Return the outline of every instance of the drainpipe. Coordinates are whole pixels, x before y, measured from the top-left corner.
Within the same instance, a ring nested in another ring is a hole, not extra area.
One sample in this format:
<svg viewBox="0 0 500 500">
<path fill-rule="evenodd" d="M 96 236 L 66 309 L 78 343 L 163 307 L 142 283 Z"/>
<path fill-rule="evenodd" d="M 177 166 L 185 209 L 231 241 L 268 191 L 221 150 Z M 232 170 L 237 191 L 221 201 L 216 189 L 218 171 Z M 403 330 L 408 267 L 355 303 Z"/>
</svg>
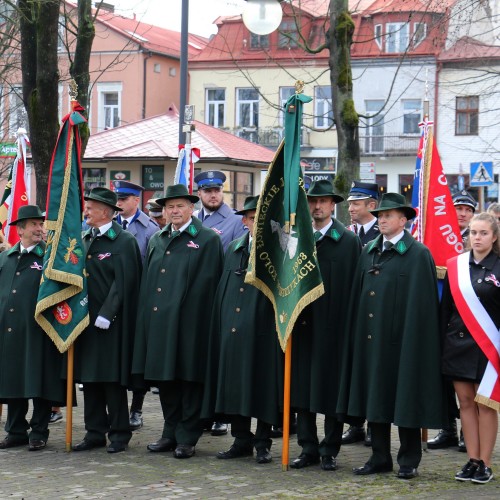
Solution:
<svg viewBox="0 0 500 500">
<path fill-rule="evenodd" d="M 142 114 L 142 119 L 146 118 L 146 107 L 147 87 L 146 88 L 147 81 L 147 63 L 148 59 L 152 57 L 152 53 L 150 52 L 143 52 L 143 54 L 145 54 L 143 62 L 143 93 Z"/>
<path fill-rule="evenodd" d="M 437 139 L 437 133 L 438 111 L 438 107 L 439 101 L 438 103 L 439 93 L 439 77 L 442 66 L 442 63 L 438 62 L 436 63 L 435 80 L 435 94 L 434 98 L 435 102 L 435 108 L 433 120 L 434 124 L 434 135 L 436 141 Z"/>
</svg>

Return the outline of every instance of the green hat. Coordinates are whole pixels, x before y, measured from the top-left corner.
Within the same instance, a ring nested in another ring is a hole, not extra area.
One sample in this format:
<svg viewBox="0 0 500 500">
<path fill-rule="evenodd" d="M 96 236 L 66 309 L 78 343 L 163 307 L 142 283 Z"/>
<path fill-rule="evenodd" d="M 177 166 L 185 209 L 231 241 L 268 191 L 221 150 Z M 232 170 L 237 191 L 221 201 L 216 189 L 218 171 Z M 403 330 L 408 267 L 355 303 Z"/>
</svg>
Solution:
<svg viewBox="0 0 500 500">
<path fill-rule="evenodd" d="M 45 218 L 44 214 L 43 214 L 38 206 L 34 205 L 24 205 L 19 208 L 16 220 L 10 222 L 9 226 L 15 225 L 19 222 L 23 220 L 34 219 L 40 219 L 44 220 Z"/>
<path fill-rule="evenodd" d="M 406 200 L 404 196 L 400 194 L 396 193 L 383 193 L 380 204 L 378 208 L 369 212 L 377 216 L 379 212 L 393 209 L 397 209 L 403 211 L 408 220 L 413 219 L 416 215 L 416 210 L 406 204 Z"/>
<path fill-rule="evenodd" d="M 161 206 L 165 206 L 166 201 L 170 199 L 181 198 L 185 198 L 194 203 L 199 202 L 199 197 L 194 195 L 189 194 L 187 187 L 183 184 L 177 184 L 175 185 L 168 186 L 166 190 L 165 197 L 156 199 L 156 203 Z"/>
<path fill-rule="evenodd" d="M 332 197 L 334 202 L 337 203 L 344 201 L 344 198 L 338 194 L 334 192 L 334 188 L 332 183 L 329 181 L 324 179 L 315 181 L 311 184 L 309 189 L 307 192 L 307 197 Z"/>
<path fill-rule="evenodd" d="M 102 187 L 94 187 L 90 192 L 88 196 L 84 196 L 84 200 L 88 200 L 95 201 L 102 203 L 111 207 L 116 211 L 121 211 L 123 210 L 116 205 L 118 197 L 116 193 L 106 188 Z"/>
<path fill-rule="evenodd" d="M 256 210 L 259 198 L 258 194 L 257 196 L 249 196 L 245 198 L 243 210 L 242 208 L 241 210 L 234 212 L 238 215 L 246 215 L 246 211 Z"/>
</svg>

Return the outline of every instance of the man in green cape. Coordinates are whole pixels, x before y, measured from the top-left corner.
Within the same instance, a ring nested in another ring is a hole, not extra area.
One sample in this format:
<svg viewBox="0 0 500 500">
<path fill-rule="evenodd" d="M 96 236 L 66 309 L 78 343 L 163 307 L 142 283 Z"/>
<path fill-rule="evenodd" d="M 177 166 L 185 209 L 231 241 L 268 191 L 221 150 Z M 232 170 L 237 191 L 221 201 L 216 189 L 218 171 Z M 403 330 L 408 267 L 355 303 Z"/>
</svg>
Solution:
<svg viewBox="0 0 500 500">
<path fill-rule="evenodd" d="M 229 459 L 252 455 L 255 446 L 257 464 L 271 463 L 271 425 L 279 422 L 279 404 L 281 400 L 278 377 L 282 376 L 276 365 L 277 360 L 283 357 L 277 337 L 272 304 L 260 290 L 244 282 L 245 278 L 253 232 L 258 196 L 246 197 L 243 209 L 235 213 L 242 216 L 242 223 L 250 230 L 230 244 L 225 255 L 223 273 L 216 292 L 211 326 L 207 374 L 202 417 L 231 421 L 231 433 L 235 440 L 230 448 L 217 454 L 218 459 Z M 251 418 L 258 419 L 255 436 L 251 431 Z"/>
<path fill-rule="evenodd" d="M 8 403 L 8 413 L 6 425 L 7 436 L 0 443 L 0 450 L 29 443 L 29 451 L 36 451 L 45 448 L 49 433 L 48 427 L 52 405 L 61 406 L 65 401 L 65 384 L 61 377 L 63 358 L 54 344 L 34 319 L 40 280 L 42 273 L 45 244 L 42 239 L 44 216 L 37 205 L 27 205 L 19 208 L 17 219 L 9 224 L 18 231 L 21 240 L 10 249 L 0 254 L 0 347 L 0 403 Z M 29 403 L 29 399 L 33 399 L 33 413 L 29 423 L 26 419 Z"/>
<path fill-rule="evenodd" d="M 106 433 L 111 443 L 107 448 L 108 454 L 125 451 L 132 435 L 129 425 L 127 389 L 130 383 L 131 366 L 138 293 L 141 271 L 141 256 L 136 239 L 113 220 L 115 211 L 121 210 L 116 206 L 117 194 L 105 188 L 95 187 L 86 198 L 84 214 L 90 229 L 82 236 L 86 255 L 86 263 L 90 324 L 75 341 L 75 380 L 84 384 L 84 416 L 86 432 L 84 439 L 73 447 L 73 451 L 84 451 L 106 445 Z"/>
<path fill-rule="evenodd" d="M 197 442 L 203 431 L 200 416 L 206 367 L 209 327 L 214 295 L 221 274 L 223 258 L 222 244 L 218 235 L 210 229 L 203 227 L 201 221 L 192 215 L 197 197 L 188 193 L 186 186 L 179 184 L 168 187 L 164 198 L 157 199 L 157 203 L 165 207 L 166 216 L 171 222 L 162 230 L 156 233 L 149 242 L 142 279 L 133 366 L 133 374 L 140 375 L 153 386 L 158 387 L 164 418 L 164 425 L 161 438 L 147 446 L 151 452 L 174 451 L 175 458 L 189 458 L 194 455 Z"/>
<path fill-rule="evenodd" d="M 337 468 L 336 457 L 340 449 L 343 429 L 343 423 L 336 418 L 336 404 L 339 388 L 340 370 L 344 339 L 347 335 L 346 322 L 350 288 L 353 276 L 361 249 L 360 239 L 332 216 L 336 203 L 344 201 L 343 197 L 335 193 L 331 182 L 327 180 L 320 180 L 312 183 L 307 195 L 316 243 L 317 258 L 325 290 L 325 294 L 316 300 L 305 309 L 298 321 L 293 334 L 291 404 L 292 408 L 297 409 L 297 431 L 298 443 L 302 448 L 302 452 L 291 464 L 291 468 L 301 468 L 318 463 L 321 457 L 321 469 L 331 472 Z M 316 413 L 325 414 L 323 440 L 319 443 L 316 425 Z"/>
<path fill-rule="evenodd" d="M 391 423 L 398 426 L 400 446 L 397 458 L 399 469 L 397 477 L 407 480 L 416 477 L 422 453 L 420 428 L 441 428 L 443 421 L 443 397 L 440 367 L 440 341 L 438 317 L 438 297 L 435 265 L 428 249 L 413 238 L 405 228 L 407 221 L 415 217 L 416 211 L 406 205 L 404 196 L 396 193 L 385 193 L 382 198 L 379 208 L 371 211 L 378 216 L 378 223 L 381 235 L 364 247 L 353 282 L 351 301 L 349 339 L 344 362 L 338 408 L 339 413 L 356 417 L 366 417 L 372 429 L 372 455 L 364 466 L 352 470 L 357 476 L 392 471 L 393 465 L 390 449 Z"/>
</svg>

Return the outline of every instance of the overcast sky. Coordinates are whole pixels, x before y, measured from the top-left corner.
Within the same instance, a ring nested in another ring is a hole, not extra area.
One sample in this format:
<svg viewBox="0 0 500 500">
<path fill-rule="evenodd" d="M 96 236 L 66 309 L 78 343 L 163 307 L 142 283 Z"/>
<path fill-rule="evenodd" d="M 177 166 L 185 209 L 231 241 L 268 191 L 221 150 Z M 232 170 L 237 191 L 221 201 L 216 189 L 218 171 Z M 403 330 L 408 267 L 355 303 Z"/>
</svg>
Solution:
<svg viewBox="0 0 500 500">
<path fill-rule="evenodd" d="M 181 22 L 182 0 L 106 0 L 106 2 L 115 5 L 115 12 L 131 18 L 135 12 L 138 20 L 177 31 L 181 31 Z M 216 27 L 212 22 L 221 15 L 229 15 L 241 13 L 244 0 L 189 0 L 189 32 L 208 37 L 217 31 Z"/>
</svg>

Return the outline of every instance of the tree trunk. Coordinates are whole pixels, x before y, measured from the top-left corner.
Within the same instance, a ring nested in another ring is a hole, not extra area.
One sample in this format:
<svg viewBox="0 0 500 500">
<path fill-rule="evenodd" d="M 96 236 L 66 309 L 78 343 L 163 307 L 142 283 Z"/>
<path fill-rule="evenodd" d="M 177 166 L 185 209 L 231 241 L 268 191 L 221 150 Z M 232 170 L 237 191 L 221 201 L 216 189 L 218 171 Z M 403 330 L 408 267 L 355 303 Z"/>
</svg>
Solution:
<svg viewBox="0 0 500 500">
<path fill-rule="evenodd" d="M 32 157 L 37 185 L 37 193 L 36 202 L 43 209 L 45 208 L 50 164 L 59 129 L 58 112 L 58 25 L 60 0 L 19 0 L 21 44 L 21 62 L 23 85 L 23 99 L 28 118 Z"/>
<path fill-rule="evenodd" d="M 329 65 L 331 77 L 333 108 L 333 113 L 337 131 L 338 145 L 337 172 L 335 180 L 335 186 L 339 193 L 346 198 L 353 180 L 359 179 L 359 166 L 360 160 L 358 126 L 358 116 L 354 106 L 350 50 L 353 40 L 354 24 L 348 10 L 348 0 L 330 0 L 330 28 L 328 33 L 329 51 Z M 348 214 L 348 203 L 337 204 L 337 218 L 344 223 L 350 223 L 350 218 Z"/>
<path fill-rule="evenodd" d="M 72 77 L 78 85 L 78 101 L 85 110 L 85 115 L 88 119 L 88 107 L 89 99 L 88 99 L 90 80 L 89 69 L 89 65 L 92 46 L 95 35 L 95 29 L 92 14 L 92 4 L 91 0 L 78 0 L 78 32 L 74 59 L 70 67 L 70 73 Z M 89 126 L 86 122 L 85 124 L 80 125 L 80 133 L 82 141 L 82 157 L 83 155 L 89 138 L 90 132 Z"/>
</svg>

